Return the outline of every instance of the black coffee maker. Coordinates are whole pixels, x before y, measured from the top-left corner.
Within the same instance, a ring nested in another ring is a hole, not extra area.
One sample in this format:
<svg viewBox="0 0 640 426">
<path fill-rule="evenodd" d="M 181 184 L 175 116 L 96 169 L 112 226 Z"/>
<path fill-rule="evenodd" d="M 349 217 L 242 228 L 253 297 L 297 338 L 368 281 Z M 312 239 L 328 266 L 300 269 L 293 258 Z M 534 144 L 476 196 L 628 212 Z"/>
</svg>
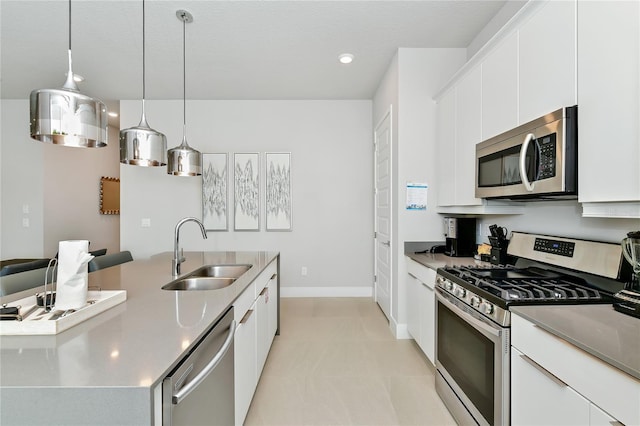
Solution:
<svg viewBox="0 0 640 426">
<path fill-rule="evenodd" d="M 503 227 L 499 227 L 495 224 L 489 226 L 489 230 L 492 235 L 488 237 L 491 245 L 490 260 L 491 263 L 497 265 L 504 265 L 508 264 L 508 260 L 507 249 L 509 241 L 506 237 L 507 235 L 507 229 Z"/>
</svg>

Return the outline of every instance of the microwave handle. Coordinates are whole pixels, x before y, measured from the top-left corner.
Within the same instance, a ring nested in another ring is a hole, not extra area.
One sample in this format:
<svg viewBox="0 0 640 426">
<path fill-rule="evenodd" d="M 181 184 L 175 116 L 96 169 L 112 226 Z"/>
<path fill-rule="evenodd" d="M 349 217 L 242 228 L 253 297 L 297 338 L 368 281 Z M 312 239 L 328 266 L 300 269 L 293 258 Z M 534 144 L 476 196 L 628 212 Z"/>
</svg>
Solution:
<svg viewBox="0 0 640 426">
<path fill-rule="evenodd" d="M 529 145 L 531 141 L 535 139 L 535 135 L 532 133 L 527 134 L 523 143 L 521 147 L 519 161 L 519 166 L 521 179 L 527 191 L 531 192 L 534 188 L 534 184 L 530 182 L 527 177 L 526 170 L 526 153 Z"/>
</svg>

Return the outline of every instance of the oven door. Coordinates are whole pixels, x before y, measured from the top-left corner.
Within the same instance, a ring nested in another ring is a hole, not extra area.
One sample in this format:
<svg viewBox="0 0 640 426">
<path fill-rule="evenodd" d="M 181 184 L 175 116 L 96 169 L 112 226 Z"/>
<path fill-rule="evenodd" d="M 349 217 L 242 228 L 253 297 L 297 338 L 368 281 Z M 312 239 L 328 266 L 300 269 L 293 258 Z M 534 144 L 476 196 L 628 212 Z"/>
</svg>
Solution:
<svg viewBox="0 0 640 426">
<path fill-rule="evenodd" d="M 510 406 L 509 402 L 510 358 L 509 328 L 504 328 L 483 317 L 472 308 L 436 286 L 437 305 L 436 314 L 436 390 L 458 423 L 465 424 L 476 422 L 481 425 L 498 425 L 509 424 Z"/>
</svg>

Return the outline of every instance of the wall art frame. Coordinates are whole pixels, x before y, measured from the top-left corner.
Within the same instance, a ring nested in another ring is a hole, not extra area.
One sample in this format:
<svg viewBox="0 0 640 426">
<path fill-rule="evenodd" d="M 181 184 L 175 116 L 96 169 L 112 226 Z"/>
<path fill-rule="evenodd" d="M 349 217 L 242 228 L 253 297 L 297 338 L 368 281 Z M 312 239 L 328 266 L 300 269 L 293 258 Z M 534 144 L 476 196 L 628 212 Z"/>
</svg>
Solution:
<svg viewBox="0 0 640 426">
<path fill-rule="evenodd" d="M 105 215 L 120 215 L 120 179 L 118 178 L 102 176 L 100 180 L 100 204 L 99 213 Z"/>
<path fill-rule="evenodd" d="M 292 231 L 292 201 L 291 178 L 291 152 L 267 152 L 265 156 L 266 191 L 265 196 L 265 218 L 267 231 Z"/>
<path fill-rule="evenodd" d="M 202 194 L 202 221 L 207 231 L 228 231 L 229 192 L 228 194 L 229 179 L 228 153 L 203 153 Z"/>
<path fill-rule="evenodd" d="M 260 172 L 259 153 L 234 153 L 234 231 L 260 231 Z"/>
</svg>

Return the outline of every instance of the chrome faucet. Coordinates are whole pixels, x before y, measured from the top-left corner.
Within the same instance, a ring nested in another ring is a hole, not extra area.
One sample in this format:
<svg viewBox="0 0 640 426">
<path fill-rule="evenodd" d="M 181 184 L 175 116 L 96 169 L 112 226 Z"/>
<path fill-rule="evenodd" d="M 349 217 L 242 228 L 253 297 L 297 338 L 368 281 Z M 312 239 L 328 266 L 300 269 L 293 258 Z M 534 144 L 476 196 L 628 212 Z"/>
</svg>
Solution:
<svg viewBox="0 0 640 426">
<path fill-rule="evenodd" d="M 182 254 L 182 252 L 179 248 L 179 231 L 181 226 L 185 223 L 191 221 L 195 222 L 199 225 L 204 239 L 207 239 L 207 235 L 204 226 L 201 221 L 194 217 L 187 217 L 180 220 L 177 224 L 175 228 L 174 235 L 174 255 L 172 261 L 172 273 L 175 278 L 180 274 L 180 265 L 185 259 Z"/>
</svg>

